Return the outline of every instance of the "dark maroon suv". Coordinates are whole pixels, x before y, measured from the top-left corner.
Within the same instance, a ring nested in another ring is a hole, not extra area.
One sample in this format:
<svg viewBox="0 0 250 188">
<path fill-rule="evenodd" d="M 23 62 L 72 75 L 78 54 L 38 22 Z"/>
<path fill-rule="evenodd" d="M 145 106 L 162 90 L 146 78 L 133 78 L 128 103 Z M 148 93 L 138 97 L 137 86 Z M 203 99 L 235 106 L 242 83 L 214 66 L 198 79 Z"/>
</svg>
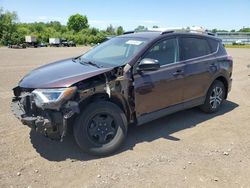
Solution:
<svg viewBox="0 0 250 188">
<path fill-rule="evenodd" d="M 148 32 L 130 33 L 110 39 L 78 57 L 59 61 L 37 68 L 24 77 L 14 89 L 14 96 L 12 106 L 13 111 L 22 123 L 43 134 L 53 139 L 63 139 L 69 129 L 73 128 L 73 133 L 77 143 L 85 151 L 94 155 L 107 155 L 117 150 L 125 139 L 127 133 L 128 125 L 133 124 L 140 125 L 171 113 L 192 107 L 199 106 L 204 112 L 211 113 L 218 111 L 222 103 L 226 99 L 231 87 L 232 66 L 233 66 L 232 58 L 228 56 L 220 40 L 206 33 L 201 34 L 184 31 L 167 31 L 163 32 Z"/>
</svg>

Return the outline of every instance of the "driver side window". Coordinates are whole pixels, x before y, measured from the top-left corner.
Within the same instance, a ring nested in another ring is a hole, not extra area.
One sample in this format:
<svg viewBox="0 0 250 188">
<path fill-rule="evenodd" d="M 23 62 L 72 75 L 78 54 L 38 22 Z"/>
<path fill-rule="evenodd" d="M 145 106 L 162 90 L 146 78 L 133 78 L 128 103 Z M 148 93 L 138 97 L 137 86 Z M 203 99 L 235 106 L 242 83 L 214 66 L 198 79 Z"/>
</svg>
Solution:
<svg viewBox="0 0 250 188">
<path fill-rule="evenodd" d="M 158 60 L 158 61 L 160 65 L 161 66 L 177 62 L 179 59 L 179 53 L 177 40 L 176 38 L 172 38 L 170 39 L 166 39 L 161 41 L 156 44 L 147 52 L 143 58 L 148 58 Z"/>
</svg>

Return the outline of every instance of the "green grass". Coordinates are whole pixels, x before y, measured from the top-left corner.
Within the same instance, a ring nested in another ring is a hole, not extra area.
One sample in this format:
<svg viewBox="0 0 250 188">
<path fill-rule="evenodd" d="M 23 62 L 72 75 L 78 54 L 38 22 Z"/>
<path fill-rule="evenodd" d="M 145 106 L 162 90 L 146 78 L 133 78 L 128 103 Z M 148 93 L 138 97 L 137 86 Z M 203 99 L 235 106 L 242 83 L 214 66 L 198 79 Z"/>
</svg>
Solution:
<svg viewBox="0 0 250 188">
<path fill-rule="evenodd" d="M 250 48 L 250 45 L 230 45 L 228 44 L 224 46 L 227 48 Z"/>
</svg>

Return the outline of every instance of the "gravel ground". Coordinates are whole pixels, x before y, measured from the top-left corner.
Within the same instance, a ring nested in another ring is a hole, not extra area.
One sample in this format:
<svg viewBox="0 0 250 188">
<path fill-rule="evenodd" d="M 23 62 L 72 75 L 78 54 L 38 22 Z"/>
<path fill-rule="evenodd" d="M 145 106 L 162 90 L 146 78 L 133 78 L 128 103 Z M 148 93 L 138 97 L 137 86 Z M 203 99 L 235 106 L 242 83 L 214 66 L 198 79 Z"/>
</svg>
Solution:
<svg viewBox="0 0 250 188">
<path fill-rule="evenodd" d="M 250 49 L 228 49 L 229 54 L 233 56 L 234 60 L 233 87 L 228 99 L 217 114 L 210 115 L 204 114 L 197 109 L 185 110 L 144 125 L 139 127 L 130 127 L 127 140 L 124 146 L 117 154 L 104 158 L 94 158 L 83 153 L 77 146 L 72 136 L 68 135 L 63 143 L 49 140 L 33 132 L 27 127 L 23 126 L 10 112 L 11 90 L 26 73 L 34 68 L 52 61 L 78 55 L 87 50 L 86 46 L 79 48 L 51 48 L 29 49 L 14 49 L 0 48 L 0 159 L 0 187 L 122 187 L 250 187 L 250 139 L 249 135 L 250 129 L 250 68 L 246 68 L 250 61 Z"/>
</svg>

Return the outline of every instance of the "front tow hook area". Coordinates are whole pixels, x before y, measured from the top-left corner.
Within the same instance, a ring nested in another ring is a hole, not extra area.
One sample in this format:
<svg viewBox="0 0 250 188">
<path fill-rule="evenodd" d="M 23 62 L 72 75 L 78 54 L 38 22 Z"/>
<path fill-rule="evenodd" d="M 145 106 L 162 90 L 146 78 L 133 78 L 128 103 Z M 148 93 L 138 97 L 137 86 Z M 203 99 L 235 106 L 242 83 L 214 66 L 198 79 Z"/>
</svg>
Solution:
<svg viewBox="0 0 250 188">
<path fill-rule="evenodd" d="M 36 129 L 36 126 L 35 126 L 37 119 L 37 117 L 23 117 L 22 116 L 21 121 L 24 125 L 26 125 L 31 128 L 34 129 Z"/>
</svg>

